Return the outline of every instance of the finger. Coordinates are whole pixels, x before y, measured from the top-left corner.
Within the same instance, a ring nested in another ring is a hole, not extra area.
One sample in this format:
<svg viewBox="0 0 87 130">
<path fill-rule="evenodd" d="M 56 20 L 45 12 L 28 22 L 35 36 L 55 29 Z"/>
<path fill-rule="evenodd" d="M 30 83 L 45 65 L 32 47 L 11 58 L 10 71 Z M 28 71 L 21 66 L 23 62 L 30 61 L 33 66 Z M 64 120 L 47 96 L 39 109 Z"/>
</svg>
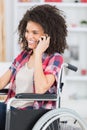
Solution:
<svg viewBox="0 0 87 130">
<path fill-rule="evenodd" d="M 47 40 L 48 35 L 49 34 L 45 34 Z"/>
<path fill-rule="evenodd" d="M 50 36 L 48 36 L 47 39 L 47 43 L 50 44 Z"/>
</svg>

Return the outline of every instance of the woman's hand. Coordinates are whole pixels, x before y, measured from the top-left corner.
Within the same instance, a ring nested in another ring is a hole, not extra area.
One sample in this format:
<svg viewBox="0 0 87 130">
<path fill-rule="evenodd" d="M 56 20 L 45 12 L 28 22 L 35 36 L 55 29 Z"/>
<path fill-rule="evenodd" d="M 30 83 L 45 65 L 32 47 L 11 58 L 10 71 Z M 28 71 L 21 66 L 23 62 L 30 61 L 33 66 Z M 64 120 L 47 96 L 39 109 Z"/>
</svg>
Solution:
<svg viewBox="0 0 87 130">
<path fill-rule="evenodd" d="M 42 36 L 40 39 L 35 51 L 36 53 L 41 54 L 46 51 L 46 50 L 49 46 L 50 42 L 50 37 L 48 36 Z"/>
</svg>

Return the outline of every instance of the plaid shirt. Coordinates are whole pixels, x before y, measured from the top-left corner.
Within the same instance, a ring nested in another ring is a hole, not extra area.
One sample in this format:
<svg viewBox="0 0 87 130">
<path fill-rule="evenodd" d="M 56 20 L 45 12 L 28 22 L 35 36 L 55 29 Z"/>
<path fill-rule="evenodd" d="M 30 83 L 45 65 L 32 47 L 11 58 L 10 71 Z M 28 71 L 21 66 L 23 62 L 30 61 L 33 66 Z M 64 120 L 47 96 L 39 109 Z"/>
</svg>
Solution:
<svg viewBox="0 0 87 130">
<path fill-rule="evenodd" d="M 48 55 L 44 53 L 42 57 L 42 61 L 43 71 L 45 75 L 49 74 L 53 74 L 54 75 L 56 80 L 55 82 L 50 88 L 47 92 L 48 93 L 56 93 L 57 87 L 57 79 L 59 71 L 61 67 L 61 65 L 63 62 L 63 57 L 58 53 L 53 54 L 49 56 Z M 15 78 L 16 74 L 25 63 L 28 62 L 28 61 L 30 57 L 30 53 L 26 51 L 22 51 L 14 60 L 12 64 L 9 68 L 12 72 L 12 77 L 11 75 L 9 90 L 8 95 L 6 101 L 10 98 L 15 96 L 15 87 L 16 89 L 15 82 Z M 51 101 L 35 101 L 33 107 L 34 105 L 35 110 L 36 109 L 44 107 L 43 108 L 51 109 L 55 107 L 55 102 Z M 34 86 L 33 86 L 34 88 L 36 87 Z"/>
</svg>

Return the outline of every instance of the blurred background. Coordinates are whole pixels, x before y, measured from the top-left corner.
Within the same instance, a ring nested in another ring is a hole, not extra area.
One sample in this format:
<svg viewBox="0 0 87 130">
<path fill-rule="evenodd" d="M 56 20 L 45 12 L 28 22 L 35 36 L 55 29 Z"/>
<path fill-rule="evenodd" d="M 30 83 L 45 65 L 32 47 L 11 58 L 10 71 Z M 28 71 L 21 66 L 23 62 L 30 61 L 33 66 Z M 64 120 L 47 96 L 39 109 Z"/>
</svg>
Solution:
<svg viewBox="0 0 87 130">
<path fill-rule="evenodd" d="M 68 62 L 78 67 L 78 72 L 75 72 L 77 73 L 71 71 L 65 70 L 64 77 L 65 87 L 64 85 L 62 100 L 62 106 L 72 108 L 79 112 L 82 117 L 87 120 L 87 57 L 86 59 L 87 53 L 87 0 L 0 0 L 0 66 L 0 74 L 2 70 L 4 71 L 7 66 L 8 68 L 9 63 L 13 61 L 13 60 L 20 51 L 20 49 L 18 45 L 18 41 L 17 28 L 19 22 L 26 10 L 30 8 L 31 6 L 41 4 L 46 4 L 46 3 L 55 5 L 60 9 L 62 10 L 64 15 L 67 22 L 68 31 L 67 42 L 69 46 L 69 50 L 65 50 L 64 57 L 65 62 Z M 3 62 L 8 64 L 2 64 Z"/>
</svg>

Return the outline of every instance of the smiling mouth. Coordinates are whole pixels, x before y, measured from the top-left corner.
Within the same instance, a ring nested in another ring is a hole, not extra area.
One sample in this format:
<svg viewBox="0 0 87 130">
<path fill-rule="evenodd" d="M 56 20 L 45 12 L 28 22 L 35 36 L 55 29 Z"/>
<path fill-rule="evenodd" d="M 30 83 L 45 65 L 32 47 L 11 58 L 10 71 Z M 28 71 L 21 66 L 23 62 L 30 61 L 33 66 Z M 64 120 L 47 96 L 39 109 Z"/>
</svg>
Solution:
<svg viewBox="0 0 87 130">
<path fill-rule="evenodd" d="M 36 42 L 32 41 L 28 41 L 28 44 L 34 44 Z"/>
<path fill-rule="evenodd" d="M 38 44 L 40 42 L 38 41 L 28 41 L 28 45 Z"/>
<path fill-rule="evenodd" d="M 28 41 L 28 44 L 36 44 L 38 42 L 34 41 Z"/>
</svg>

